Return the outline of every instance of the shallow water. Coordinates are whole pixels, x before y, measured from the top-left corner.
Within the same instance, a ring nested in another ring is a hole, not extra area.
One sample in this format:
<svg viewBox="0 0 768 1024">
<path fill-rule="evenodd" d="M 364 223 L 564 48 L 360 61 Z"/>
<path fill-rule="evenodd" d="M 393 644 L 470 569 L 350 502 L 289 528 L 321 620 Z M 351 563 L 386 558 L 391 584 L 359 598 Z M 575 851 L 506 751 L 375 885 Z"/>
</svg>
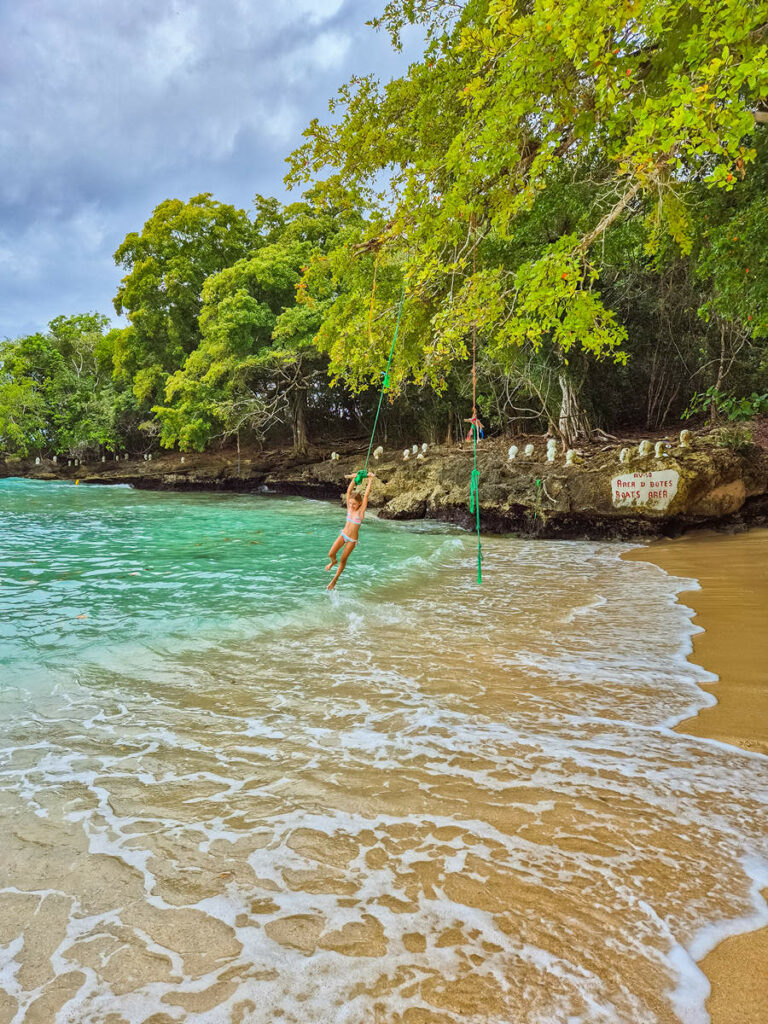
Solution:
<svg viewBox="0 0 768 1024">
<path fill-rule="evenodd" d="M 768 759 L 675 732 L 669 726 L 712 700 L 696 684 L 711 677 L 685 660 L 693 631 L 688 610 L 673 601 L 685 584 L 646 564 L 619 561 L 620 545 L 487 539 L 484 586 L 474 586 L 472 539 L 432 527 L 369 521 L 335 594 L 325 594 L 324 556 L 343 516 L 325 504 L 260 497 L 184 496 L 0 480 L 2 526 L 0 804 L 13 836 L 0 852 L 0 1022 L 301 1022 L 602 1024 L 705 1020 L 706 982 L 694 963 L 721 934 L 757 921 L 755 888 L 768 880 Z"/>
</svg>

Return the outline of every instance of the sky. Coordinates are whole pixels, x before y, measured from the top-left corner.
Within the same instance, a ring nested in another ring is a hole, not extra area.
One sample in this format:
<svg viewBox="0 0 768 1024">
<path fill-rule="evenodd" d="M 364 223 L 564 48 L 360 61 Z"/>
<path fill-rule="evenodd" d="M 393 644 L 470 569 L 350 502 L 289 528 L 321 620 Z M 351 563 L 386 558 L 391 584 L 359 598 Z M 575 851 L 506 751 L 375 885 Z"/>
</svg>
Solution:
<svg viewBox="0 0 768 1024">
<path fill-rule="evenodd" d="M 139 231 L 157 204 L 169 197 L 185 198 L 211 191 L 216 199 L 248 209 L 255 193 L 285 197 L 285 161 L 312 117 L 328 118 L 327 102 L 351 75 L 372 71 L 385 80 L 401 72 L 407 58 L 392 51 L 387 34 L 374 31 L 364 23 L 384 5 L 381 0 L 23 0 L 0 0 L 0 339 L 43 330 L 52 317 L 96 310 L 115 318 L 112 301 L 121 275 L 111 256 L 129 231 Z"/>
</svg>

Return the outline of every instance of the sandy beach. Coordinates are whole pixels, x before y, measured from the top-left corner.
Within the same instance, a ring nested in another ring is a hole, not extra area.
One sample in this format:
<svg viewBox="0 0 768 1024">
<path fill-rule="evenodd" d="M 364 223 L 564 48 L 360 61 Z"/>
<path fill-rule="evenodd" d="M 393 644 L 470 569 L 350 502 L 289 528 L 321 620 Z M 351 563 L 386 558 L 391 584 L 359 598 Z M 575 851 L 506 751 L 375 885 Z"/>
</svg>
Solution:
<svg viewBox="0 0 768 1024">
<path fill-rule="evenodd" d="M 702 532 L 660 542 L 624 556 L 633 560 L 650 561 L 672 575 L 697 578 L 702 589 L 682 592 L 678 598 L 696 612 L 694 622 L 704 630 L 693 638 L 692 660 L 719 676 L 718 682 L 703 686 L 718 702 L 676 726 L 679 732 L 732 744 L 753 752 L 768 754 L 768 550 L 768 530 L 755 530 L 744 534 L 730 535 Z M 768 927 L 726 939 L 704 958 L 700 964 L 713 986 L 707 1005 L 713 1024 L 760 1024 L 768 1019 Z"/>
</svg>

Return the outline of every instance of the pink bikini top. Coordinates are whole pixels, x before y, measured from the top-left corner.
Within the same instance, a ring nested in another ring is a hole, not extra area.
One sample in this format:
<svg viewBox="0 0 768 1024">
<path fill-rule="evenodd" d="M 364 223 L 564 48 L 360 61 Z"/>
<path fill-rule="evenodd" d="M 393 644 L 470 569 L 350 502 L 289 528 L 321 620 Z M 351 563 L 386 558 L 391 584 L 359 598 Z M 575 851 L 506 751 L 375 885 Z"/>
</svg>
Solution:
<svg viewBox="0 0 768 1024">
<path fill-rule="evenodd" d="M 362 517 L 354 517 L 347 513 L 346 520 L 351 523 L 358 525 L 362 524 Z"/>
</svg>

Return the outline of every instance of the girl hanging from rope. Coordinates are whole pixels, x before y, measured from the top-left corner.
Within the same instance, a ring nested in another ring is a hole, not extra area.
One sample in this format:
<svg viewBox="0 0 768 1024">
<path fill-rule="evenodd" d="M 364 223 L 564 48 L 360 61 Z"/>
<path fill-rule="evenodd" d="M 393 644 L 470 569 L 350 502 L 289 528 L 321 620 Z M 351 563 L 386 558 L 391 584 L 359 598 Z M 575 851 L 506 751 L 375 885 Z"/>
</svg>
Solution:
<svg viewBox="0 0 768 1024">
<path fill-rule="evenodd" d="M 363 521 L 375 474 L 369 471 L 367 475 L 368 480 L 365 491 L 362 496 L 354 490 L 356 474 L 352 474 L 345 498 L 347 509 L 346 523 L 339 536 L 333 544 L 329 553 L 329 563 L 325 566 L 326 571 L 331 571 L 336 565 L 337 555 L 341 549 L 341 558 L 336 572 L 328 586 L 328 590 L 334 589 L 339 577 L 344 570 L 348 559 L 358 540 L 360 527 Z"/>
</svg>

